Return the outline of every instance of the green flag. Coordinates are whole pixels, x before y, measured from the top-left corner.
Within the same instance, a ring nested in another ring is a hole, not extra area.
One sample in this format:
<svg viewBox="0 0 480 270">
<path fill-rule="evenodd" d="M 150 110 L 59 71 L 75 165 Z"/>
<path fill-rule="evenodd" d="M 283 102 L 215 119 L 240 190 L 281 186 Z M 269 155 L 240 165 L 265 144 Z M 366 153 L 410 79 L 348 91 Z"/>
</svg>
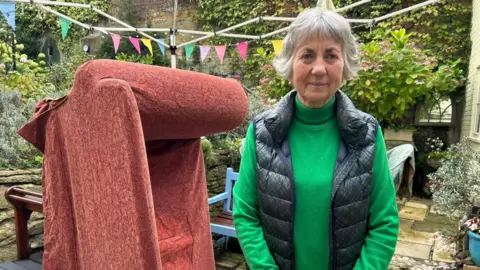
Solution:
<svg viewBox="0 0 480 270">
<path fill-rule="evenodd" d="M 193 44 L 188 44 L 190 45 L 186 45 L 185 48 L 186 60 L 190 60 L 189 59 L 195 47 Z"/>
<path fill-rule="evenodd" d="M 61 17 L 58 19 L 60 20 L 62 35 L 63 40 L 65 40 L 66 37 L 69 29 L 71 26 L 72 22 L 68 20 Z"/>
</svg>

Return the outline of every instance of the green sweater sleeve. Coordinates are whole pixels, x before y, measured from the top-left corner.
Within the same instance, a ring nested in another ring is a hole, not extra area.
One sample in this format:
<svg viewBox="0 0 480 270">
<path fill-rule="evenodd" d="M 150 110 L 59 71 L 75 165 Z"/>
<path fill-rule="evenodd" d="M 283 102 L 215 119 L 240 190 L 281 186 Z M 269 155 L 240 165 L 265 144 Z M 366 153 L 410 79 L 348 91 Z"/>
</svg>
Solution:
<svg viewBox="0 0 480 270">
<path fill-rule="evenodd" d="M 248 265 L 252 269 L 278 269 L 269 250 L 265 240 L 263 230 L 260 224 L 259 217 L 257 197 L 256 162 L 256 155 L 253 126 L 251 123 L 246 135 L 239 173 L 239 177 L 233 189 L 233 217 L 238 239 Z"/>
<path fill-rule="evenodd" d="M 374 160 L 372 183 L 369 211 L 369 229 L 360 257 L 357 261 L 354 270 L 361 270 L 365 269 L 387 270 L 394 253 L 398 236 L 399 222 L 398 211 L 395 200 L 396 198 L 396 193 L 393 181 L 389 169 L 386 151 L 386 147 L 381 129 L 379 126 L 376 142 L 376 150 Z"/>
</svg>

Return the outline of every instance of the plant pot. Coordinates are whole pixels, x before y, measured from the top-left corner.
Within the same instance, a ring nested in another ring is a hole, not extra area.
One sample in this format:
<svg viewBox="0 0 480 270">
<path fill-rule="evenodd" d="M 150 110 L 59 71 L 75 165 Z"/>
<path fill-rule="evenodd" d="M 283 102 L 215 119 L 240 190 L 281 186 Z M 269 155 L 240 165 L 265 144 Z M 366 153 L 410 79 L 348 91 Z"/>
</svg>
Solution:
<svg viewBox="0 0 480 270">
<path fill-rule="evenodd" d="M 426 161 L 427 165 L 436 170 L 439 168 L 440 168 L 441 164 L 441 160 L 440 159 L 432 158 L 428 158 Z"/>
<path fill-rule="evenodd" d="M 480 235 L 474 233 L 470 231 L 468 232 L 469 244 L 469 251 L 473 262 L 478 266 L 480 265 Z"/>
<path fill-rule="evenodd" d="M 384 136 L 385 140 L 400 141 L 413 142 L 413 132 L 415 131 L 408 129 L 402 129 L 398 130 L 388 129 L 388 128 L 384 130 Z"/>
<path fill-rule="evenodd" d="M 387 150 L 389 150 L 400 145 L 405 144 L 412 144 L 413 146 L 413 135 L 414 131 L 410 129 L 406 129 L 396 130 L 390 129 L 386 128 L 388 129 L 384 129 L 384 139 L 386 143 L 387 147 Z"/>
</svg>

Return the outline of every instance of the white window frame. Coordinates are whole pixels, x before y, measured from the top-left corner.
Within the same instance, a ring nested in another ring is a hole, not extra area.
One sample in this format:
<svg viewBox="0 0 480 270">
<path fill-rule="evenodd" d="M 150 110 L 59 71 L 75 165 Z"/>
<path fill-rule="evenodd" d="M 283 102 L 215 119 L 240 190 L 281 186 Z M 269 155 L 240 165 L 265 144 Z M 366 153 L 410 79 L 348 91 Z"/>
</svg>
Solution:
<svg viewBox="0 0 480 270">
<path fill-rule="evenodd" d="M 480 67 L 479 65 L 476 69 L 476 75 L 475 73 L 476 82 L 476 84 L 474 80 L 474 85 L 471 87 L 474 87 L 473 91 L 476 91 L 477 95 L 477 101 L 475 109 L 475 115 L 473 115 L 475 121 L 473 124 L 472 137 L 478 140 L 480 139 L 480 77 Z"/>
</svg>

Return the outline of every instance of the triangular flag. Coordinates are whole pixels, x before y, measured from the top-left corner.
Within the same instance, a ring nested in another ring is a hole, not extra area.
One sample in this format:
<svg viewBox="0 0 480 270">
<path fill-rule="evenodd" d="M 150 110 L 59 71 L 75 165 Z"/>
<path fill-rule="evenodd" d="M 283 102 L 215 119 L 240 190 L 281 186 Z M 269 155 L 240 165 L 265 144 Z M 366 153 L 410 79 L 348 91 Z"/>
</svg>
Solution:
<svg viewBox="0 0 480 270">
<path fill-rule="evenodd" d="M 130 42 L 131 42 L 139 54 L 141 54 L 141 52 L 139 40 L 138 38 L 129 37 Z"/>
<path fill-rule="evenodd" d="M 163 55 L 165 55 L 165 46 L 164 46 L 160 43 L 158 43 L 160 49 Z M 160 42 L 165 43 L 165 39 L 158 39 Z"/>
<path fill-rule="evenodd" d="M 335 7 L 332 1 L 333 0 L 318 0 L 317 3 L 317 7 L 324 10 L 331 10 L 331 11 L 335 10 Z"/>
<path fill-rule="evenodd" d="M 237 44 L 237 47 L 241 56 L 244 61 L 246 60 L 248 46 L 248 42 L 242 42 Z"/>
<path fill-rule="evenodd" d="M 151 55 L 153 55 L 153 51 L 151 43 L 151 40 L 149 39 L 141 39 L 142 43 L 149 49 Z"/>
<path fill-rule="evenodd" d="M 223 64 L 224 57 L 225 55 L 226 47 L 225 45 L 223 46 L 215 46 L 215 49 L 217 53 L 217 55 L 219 58 L 221 63 Z"/>
<path fill-rule="evenodd" d="M 7 2 L 1 2 L 0 5 L 0 11 L 11 28 L 15 31 L 15 3 Z"/>
<path fill-rule="evenodd" d="M 275 54 L 278 55 L 281 53 L 283 46 L 283 40 L 273 40 L 272 42 L 274 49 Z"/>
<path fill-rule="evenodd" d="M 185 47 L 186 60 L 190 60 L 189 59 L 193 51 L 195 46 L 191 44 L 187 45 Z"/>
<path fill-rule="evenodd" d="M 69 30 L 71 26 L 72 22 L 62 17 L 60 17 L 59 19 L 61 26 L 61 30 L 62 38 L 64 41 L 66 37 Z"/>
<path fill-rule="evenodd" d="M 114 47 L 115 53 L 117 53 L 119 46 L 121 38 L 121 36 L 117 34 L 111 33 L 109 34 L 111 35 Z"/>
<path fill-rule="evenodd" d="M 211 47 L 209 46 L 200 46 L 201 59 L 202 63 L 208 54 L 208 51 L 209 53 Z"/>
</svg>

